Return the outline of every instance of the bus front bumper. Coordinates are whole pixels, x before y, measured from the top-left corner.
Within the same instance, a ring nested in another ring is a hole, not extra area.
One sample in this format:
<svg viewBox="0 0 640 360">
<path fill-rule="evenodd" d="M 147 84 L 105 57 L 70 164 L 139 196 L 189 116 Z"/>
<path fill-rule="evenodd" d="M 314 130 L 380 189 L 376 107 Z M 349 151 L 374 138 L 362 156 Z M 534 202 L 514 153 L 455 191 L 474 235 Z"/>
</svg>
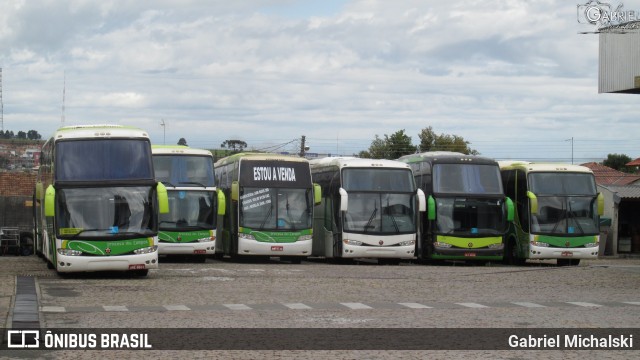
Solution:
<svg viewBox="0 0 640 360">
<path fill-rule="evenodd" d="M 312 240 L 303 240 L 287 243 L 262 242 L 258 241 L 239 238 L 238 241 L 238 255 L 264 255 L 277 257 L 280 256 L 303 256 L 305 257 L 311 255 L 312 245 Z"/>
<path fill-rule="evenodd" d="M 448 248 L 434 247 L 432 258 L 437 259 L 462 260 L 502 260 L 504 255 L 504 249 L 501 247 L 496 249 L 482 248 L 477 249 L 469 248 Z"/>
<path fill-rule="evenodd" d="M 343 244 L 342 258 L 383 258 L 406 259 L 415 259 L 415 245 L 403 246 L 381 246 L 359 245 L 353 245 Z"/>
<path fill-rule="evenodd" d="M 108 256 L 72 256 L 57 254 L 56 261 L 56 267 L 59 272 L 82 272 L 105 271 L 126 271 L 133 270 L 158 269 L 158 251 L 146 254 L 134 255 Z"/>
<path fill-rule="evenodd" d="M 599 246 L 591 247 L 569 248 L 545 247 L 537 246 L 533 245 L 529 245 L 528 259 L 597 259 L 599 250 Z"/>
<path fill-rule="evenodd" d="M 182 243 L 158 242 L 158 249 L 159 255 L 215 255 L 215 240 L 211 241 Z"/>
</svg>

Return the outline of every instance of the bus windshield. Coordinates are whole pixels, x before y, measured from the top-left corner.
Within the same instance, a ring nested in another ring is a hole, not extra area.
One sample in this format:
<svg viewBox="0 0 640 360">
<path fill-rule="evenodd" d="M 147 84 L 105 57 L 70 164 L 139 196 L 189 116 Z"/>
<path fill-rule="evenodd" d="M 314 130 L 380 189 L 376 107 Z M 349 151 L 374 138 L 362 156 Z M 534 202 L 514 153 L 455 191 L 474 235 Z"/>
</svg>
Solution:
<svg viewBox="0 0 640 360">
<path fill-rule="evenodd" d="M 585 195 L 596 196 L 596 186 L 594 176 L 589 173 L 562 173 L 554 172 L 552 173 L 531 173 L 528 178 L 529 182 L 529 187 L 534 194 L 539 195 Z"/>
<path fill-rule="evenodd" d="M 57 226 L 60 238 L 70 238 L 79 237 L 86 239 L 93 237 L 102 239 L 106 236 L 132 237 L 147 237 L 154 236 L 157 232 L 157 225 L 154 217 L 155 191 L 151 186 L 131 187 L 69 188 L 61 188 L 57 190 Z"/>
<path fill-rule="evenodd" d="M 90 181 L 154 179 L 154 174 L 151 159 L 151 147 L 148 140 L 144 139 L 90 139 L 88 140 L 75 140 L 61 141 L 56 144 L 55 176 L 57 181 Z"/>
<path fill-rule="evenodd" d="M 500 174 L 499 167 L 494 165 L 458 164 L 436 164 L 433 168 L 433 193 L 450 194 L 502 194 L 502 183 L 500 179 Z"/>
<path fill-rule="evenodd" d="M 302 189 L 296 188 L 267 188 L 245 187 L 241 189 L 240 204 L 240 226 L 247 227 L 256 230 L 293 230 L 308 229 L 312 227 L 312 210 L 313 202 L 311 188 Z"/>
<path fill-rule="evenodd" d="M 415 220 L 415 195 L 412 193 L 393 193 L 349 192 L 349 204 L 348 211 L 345 212 L 344 231 L 351 232 L 373 234 L 392 234 L 411 233 L 416 231 Z"/>
<path fill-rule="evenodd" d="M 169 208 L 169 213 L 159 215 L 159 226 L 161 230 L 185 231 L 192 230 L 210 230 L 215 228 L 214 203 L 215 205 L 215 192 L 211 191 L 202 191 L 196 190 L 190 191 L 178 190 L 180 191 L 168 190 Z"/>
<path fill-rule="evenodd" d="M 441 234 L 450 234 L 470 236 L 502 235 L 506 230 L 506 226 L 503 201 L 502 199 L 480 199 L 452 197 L 453 198 L 437 198 L 437 232 Z"/>
<path fill-rule="evenodd" d="M 411 171 L 407 169 L 362 168 L 355 168 L 353 169 L 346 169 L 342 171 L 342 187 L 349 192 L 356 191 L 375 191 L 398 192 L 415 192 L 415 187 Z"/>
<path fill-rule="evenodd" d="M 156 179 L 170 186 L 191 186 L 214 187 L 213 168 L 213 158 L 206 156 L 196 156 L 154 155 L 153 160 Z"/>
<path fill-rule="evenodd" d="M 531 232 L 538 234 L 561 235 L 594 235 L 599 233 L 599 229 L 597 207 L 597 196 L 538 196 L 538 213 L 531 215 Z"/>
</svg>

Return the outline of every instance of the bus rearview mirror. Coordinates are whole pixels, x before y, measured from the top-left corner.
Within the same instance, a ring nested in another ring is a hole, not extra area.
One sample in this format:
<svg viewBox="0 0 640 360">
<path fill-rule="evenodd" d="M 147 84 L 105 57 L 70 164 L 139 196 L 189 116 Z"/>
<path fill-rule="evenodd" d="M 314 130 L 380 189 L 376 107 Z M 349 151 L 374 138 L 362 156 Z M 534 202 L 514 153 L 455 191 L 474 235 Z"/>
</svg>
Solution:
<svg viewBox="0 0 640 360">
<path fill-rule="evenodd" d="M 322 199 L 322 195 L 321 188 L 319 184 L 314 183 L 313 186 L 314 203 L 315 205 L 319 205 L 320 204 Z"/>
<path fill-rule="evenodd" d="M 427 219 L 431 221 L 436 220 L 436 205 L 435 200 L 431 194 L 428 198 L 427 203 L 427 208 L 428 206 L 427 213 Z"/>
<path fill-rule="evenodd" d="M 339 190 L 340 198 L 340 211 L 345 212 L 348 210 L 348 194 L 346 190 L 344 188 L 340 188 Z"/>
<path fill-rule="evenodd" d="M 45 196 L 45 216 L 48 217 L 53 217 L 55 214 L 55 193 L 56 193 L 55 189 L 53 185 L 49 185 L 46 191 Z"/>
<path fill-rule="evenodd" d="M 234 181 L 232 182 L 231 191 L 231 199 L 234 201 L 238 201 L 239 199 L 239 186 L 238 181 Z"/>
<path fill-rule="evenodd" d="M 421 189 L 417 189 L 418 204 L 418 208 L 419 212 L 425 212 L 426 210 L 426 198 L 424 193 Z"/>
<path fill-rule="evenodd" d="M 509 222 L 513 222 L 514 220 L 514 205 L 512 200 L 508 197 L 506 197 L 505 204 L 506 202 L 507 212 L 507 221 Z"/>
<path fill-rule="evenodd" d="M 168 196 L 166 188 L 162 182 L 158 182 L 156 187 L 158 202 L 159 209 L 159 213 L 164 214 L 170 213 L 169 212 L 169 205 Z"/>
<path fill-rule="evenodd" d="M 597 207 L 599 217 L 604 215 L 604 197 L 602 193 L 598 193 L 597 198 Z"/>
<path fill-rule="evenodd" d="M 226 198 L 223 191 L 219 188 L 217 191 L 217 214 L 223 216 L 226 214 Z"/>
<path fill-rule="evenodd" d="M 534 215 L 538 213 L 538 203 L 536 195 L 532 192 L 531 191 L 527 191 L 527 197 L 529 198 L 530 212 L 533 216 Z"/>
</svg>

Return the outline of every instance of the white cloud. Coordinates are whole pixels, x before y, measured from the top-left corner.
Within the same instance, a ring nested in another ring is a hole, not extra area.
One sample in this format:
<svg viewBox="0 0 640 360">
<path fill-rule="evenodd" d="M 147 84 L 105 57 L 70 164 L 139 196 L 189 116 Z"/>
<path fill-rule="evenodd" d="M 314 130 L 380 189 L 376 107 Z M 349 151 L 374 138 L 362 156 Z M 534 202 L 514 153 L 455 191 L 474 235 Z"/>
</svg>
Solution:
<svg viewBox="0 0 640 360">
<path fill-rule="evenodd" d="M 191 146 L 216 147 L 226 138 L 243 136 L 250 146 L 273 145 L 306 135 L 314 152 L 359 151 L 367 147 L 376 134 L 381 136 L 402 129 L 416 141 L 419 130 L 430 125 L 438 132 L 460 134 L 484 154 L 497 157 L 507 154 L 534 156 L 546 148 L 513 142 L 519 138 L 546 140 L 564 150 L 566 139 L 620 139 L 629 143 L 640 128 L 632 119 L 638 104 L 634 96 L 597 95 L 597 35 L 577 35 L 576 4 L 563 1 L 458 1 L 448 2 L 357 0 L 322 6 L 276 0 L 223 2 L 168 0 L 126 2 L 0 1 L 0 39 L 6 127 L 17 129 L 27 123 L 46 136 L 60 116 L 63 75 L 66 71 L 66 118 L 68 122 L 127 122 L 147 128 L 156 143 L 164 137 L 160 119 L 167 120 L 167 140 L 184 137 Z M 616 152 L 615 142 L 583 154 Z M 627 148 L 630 157 L 640 156 L 640 147 Z M 624 131 L 610 129 L 613 123 L 626 127 Z M 26 117 L 43 121 L 23 122 Z"/>
</svg>

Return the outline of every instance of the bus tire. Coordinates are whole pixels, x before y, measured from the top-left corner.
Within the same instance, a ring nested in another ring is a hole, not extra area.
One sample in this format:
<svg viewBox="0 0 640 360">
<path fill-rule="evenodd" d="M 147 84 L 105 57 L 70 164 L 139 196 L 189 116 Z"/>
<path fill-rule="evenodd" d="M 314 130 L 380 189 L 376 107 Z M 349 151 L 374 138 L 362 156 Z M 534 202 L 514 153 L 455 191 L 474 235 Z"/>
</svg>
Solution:
<svg viewBox="0 0 640 360">
<path fill-rule="evenodd" d="M 570 265 L 573 266 L 578 266 L 580 263 L 580 259 L 571 259 L 570 261 Z"/>
<path fill-rule="evenodd" d="M 56 268 L 55 267 L 51 261 L 47 260 L 46 259 L 46 264 L 48 269 L 52 270 Z"/>
<path fill-rule="evenodd" d="M 516 240 L 514 238 L 510 238 L 508 241 L 507 246 L 507 250 L 505 256 L 505 257 L 507 264 L 512 265 L 521 266 L 525 264 L 526 260 L 527 259 L 519 258 L 516 244 Z"/>
<path fill-rule="evenodd" d="M 205 263 L 207 258 L 207 256 L 205 255 L 194 255 L 193 257 L 193 261 L 197 263 Z"/>
</svg>

